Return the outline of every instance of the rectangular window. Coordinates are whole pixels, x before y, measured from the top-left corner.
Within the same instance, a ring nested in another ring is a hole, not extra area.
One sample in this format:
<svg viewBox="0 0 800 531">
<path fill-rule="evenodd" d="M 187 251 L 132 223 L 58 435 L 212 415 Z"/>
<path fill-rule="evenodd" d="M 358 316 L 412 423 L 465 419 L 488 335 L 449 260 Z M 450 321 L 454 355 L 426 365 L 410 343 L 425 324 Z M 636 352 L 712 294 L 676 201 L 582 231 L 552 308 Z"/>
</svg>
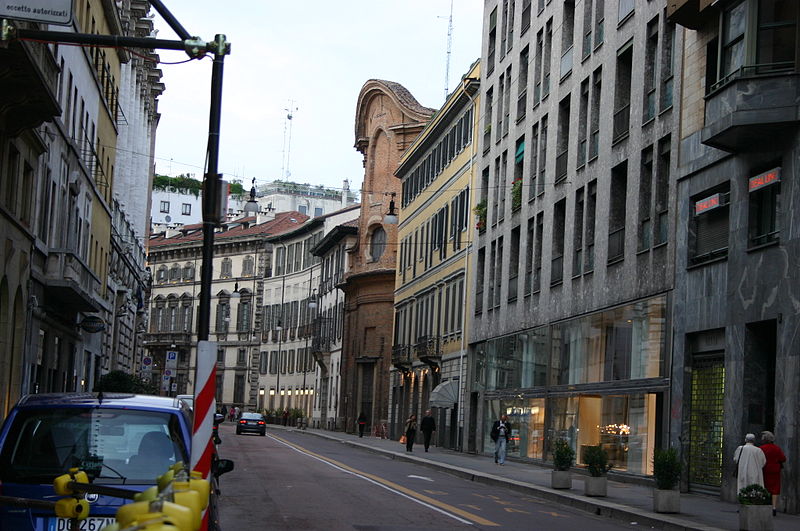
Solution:
<svg viewBox="0 0 800 531">
<path fill-rule="evenodd" d="M 475 292 L 474 311 L 476 315 L 481 314 L 483 309 L 483 288 L 485 283 L 484 280 L 486 257 L 486 251 L 483 247 L 478 250 L 477 267 L 475 282 L 475 287 L 474 294 Z"/>
<path fill-rule="evenodd" d="M 583 227 L 584 205 L 584 189 L 580 188 L 576 191 L 573 230 L 573 252 L 572 275 L 575 276 L 581 275 L 583 271 Z"/>
<path fill-rule="evenodd" d="M 529 48 L 527 45 L 521 52 L 519 58 L 518 91 L 517 109 L 516 118 L 517 121 L 521 120 L 526 114 L 527 90 L 528 85 L 529 57 Z"/>
<path fill-rule="evenodd" d="M 618 50 L 617 57 L 617 63 L 615 84 L 614 105 L 613 132 L 613 142 L 617 142 L 627 137 L 629 133 L 632 72 L 632 61 L 633 57 L 632 48 L 632 39 Z"/>
<path fill-rule="evenodd" d="M 501 236 L 497 241 L 497 260 L 495 272 L 496 273 L 495 278 L 494 305 L 495 309 L 500 306 L 501 298 L 501 289 L 503 278 L 503 237 Z"/>
<path fill-rule="evenodd" d="M 507 188 L 507 180 L 508 152 L 504 151 L 501 156 L 499 169 L 498 194 L 499 198 L 498 213 L 498 221 L 504 220 L 506 196 L 509 192 Z"/>
<path fill-rule="evenodd" d="M 694 214 L 690 229 L 690 264 L 693 265 L 727 256 L 729 235 L 729 183 L 724 184 L 692 198 L 692 207 Z"/>
<path fill-rule="evenodd" d="M 587 160 L 590 162 L 596 159 L 599 153 L 600 121 L 600 111 L 602 80 L 602 71 L 599 67 L 593 74 L 593 83 L 591 105 L 591 114 L 589 126 L 589 130 L 588 155 Z"/>
<path fill-rule="evenodd" d="M 533 291 L 534 293 L 539 292 L 541 288 L 542 270 L 542 260 L 544 231 L 543 226 L 543 212 L 539 212 L 536 217 L 536 238 L 534 260 L 534 268 Z"/>
<path fill-rule="evenodd" d="M 497 271 L 497 241 L 492 241 L 490 247 L 490 251 L 488 267 L 489 268 L 487 308 L 492 309 L 494 305 L 495 279 L 499 275 Z"/>
<path fill-rule="evenodd" d="M 585 165 L 587 158 L 587 134 L 589 103 L 589 94 L 590 80 L 588 77 L 581 83 L 580 92 L 579 114 L 578 121 L 578 139 L 577 162 L 576 167 L 580 168 Z"/>
<path fill-rule="evenodd" d="M 659 245 L 667 242 L 669 233 L 668 229 L 670 172 L 671 162 L 671 137 L 669 135 L 659 140 L 658 147 L 659 151 L 657 171 L 655 187 L 655 224 L 654 245 Z"/>
<path fill-rule="evenodd" d="M 748 180 L 749 198 L 749 246 L 754 247 L 778 241 L 780 229 L 779 220 L 781 176 L 781 168 L 777 167 Z"/>
<path fill-rule="evenodd" d="M 517 139 L 515 148 L 514 171 L 513 178 L 511 186 L 512 210 L 513 211 L 521 207 L 524 184 L 523 175 L 525 152 L 525 140 L 524 135 Z"/>
<path fill-rule="evenodd" d="M 675 24 L 666 21 L 662 38 L 661 61 L 661 110 L 664 111 L 673 105 L 674 71 Z M 716 70 L 717 58 L 715 45 L 713 53 L 706 55 L 707 61 L 713 63 L 713 72 L 707 81 L 708 86 L 715 82 L 717 73 Z"/>
<path fill-rule="evenodd" d="M 560 73 L 560 79 L 564 79 L 572 71 L 573 63 L 574 22 L 575 14 L 575 5 L 574 0 L 565 0 L 563 4 L 563 12 L 561 32 L 562 32 L 561 54 Z"/>
<path fill-rule="evenodd" d="M 553 215 L 552 242 L 551 276 L 550 281 L 551 286 L 559 284 L 563 281 L 564 244 L 566 205 L 566 199 L 563 199 L 554 205 Z"/>
<path fill-rule="evenodd" d="M 160 201 L 160 212 L 163 213 L 169 213 L 170 207 L 170 202 L 168 201 Z"/>
<path fill-rule="evenodd" d="M 505 84 L 503 110 L 503 134 L 504 136 L 508 134 L 510 125 L 510 102 L 512 82 L 512 66 L 509 65 L 505 74 Z"/>
<path fill-rule="evenodd" d="M 760 73 L 766 71 L 782 71 L 794 69 L 796 49 L 798 9 L 798 2 L 789 0 L 780 0 L 771 2 L 763 1 L 758 3 L 758 26 L 756 62 L 761 66 Z"/>
<path fill-rule="evenodd" d="M 595 48 L 604 42 L 604 14 L 605 10 L 604 5 L 604 0 L 595 0 L 595 33 L 594 44 Z"/>
<path fill-rule="evenodd" d="M 498 82 L 498 89 L 497 110 L 495 120 L 495 126 L 496 131 L 495 138 L 495 142 L 499 142 L 504 134 L 503 124 L 506 111 L 504 111 L 504 106 L 507 100 L 506 97 L 507 90 L 506 77 L 505 73 L 501 73 Z"/>
<path fill-rule="evenodd" d="M 183 203 L 182 204 L 182 215 L 191 215 L 191 204 Z"/>
<path fill-rule="evenodd" d="M 623 22 L 629 16 L 633 13 L 635 6 L 635 0 L 619 0 L 618 7 L 618 22 Z"/>
<path fill-rule="evenodd" d="M 539 176 L 538 178 L 537 197 L 544 193 L 546 181 L 546 176 L 545 174 L 547 158 L 547 139 L 548 119 L 547 115 L 544 115 L 541 120 L 539 146 L 540 146 L 539 163 Z"/>
<path fill-rule="evenodd" d="M 241 374 L 236 374 L 234 381 L 234 402 L 238 404 L 243 404 L 244 402 L 245 375 Z"/>
<path fill-rule="evenodd" d="M 217 363 L 219 363 L 224 364 L 225 360 L 225 349 L 223 348 L 218 348 L 217 351 Z"/>
<path fill-rule="evenodd" d="M 744 64 L 745 58 L 745 33 L 747 22 L 748 2 L 741 1 L 726 8 L 723 14 L 721 48 L 722 69 L 720 77 L 724 80 L 728 76 L 737 73 Z"/>
<path fill-rule="evenodd" d="M 490 149 L 493 109 L 492 100 L 493 102 L 493 89 L 491 86 L 486 93 L 484 105 L 484 134 L 483 143 L 485 152 Z"/>
<path fill-rule="evenodd" d="M 552 49 L 553 25 L 552 18 L 547 21 L 546 26 L 544 47 L 543 68 L 542 91 L 542 100 L 550 93 L 550 83 L 551 61 Z"/>
<path fill-rule="evenodd" d="M 597 197 L 596 193 L 597 185 L 597 181 L 592 179 L 587 186 L 587 195 L 585 237 L 584 239 L 585 257 L 585 271 L 590 272 L 594 270 L 594 251 Z"/>
<path fill-rule="evenodd" d="M 487 76 L 491 74 L 494 71 L 495 65 L 496 39 L 497 11 L 496 7 L 491 13 L 489 19 L 488 45 L 487 58 Z"/>
<path fill-rule="evenodd" d="M 609 264 L 620 261 L 624 259 L 625 243 L 626 205 L 627 179 L 627 160 L 612 169 L 611 183 L 610 207 L 608 220 L 609 226 L 608 249 L 608 256 L 607 260 Z"/>
<path fill-rule="evenodd" d="M 543 52 L 543 30 L 541 30 L 537 33 L 536 42 L 536 52 L 534 68 L 534 83 L 533 102 L 533 106 L 538 105 L 542 96 L 542 90 Z"/>
<path fill-rule="evenodd" d="M 533 283 L 533 264 L 534 254 L 535 222 L 535 217 L 530 217 L 527 222 L 525 257 L 526 262 L 525 269 L 525 279 L 524 292 L 526 296 L 531 294 Z"/>
<path fill-rule="evenodd" d="M 244 348 L 240 348 L 238 349 L 237 358 L 237 365 L 244 365 L 246 362 L 246 349 Z"/>
<path fill-rule="evenodd" d="M 522 6 L 521 21 L 521 34 L 524 34 L 529 28 L 531 24 L 531 0 L 523 0 Z"/>
<path fill-rule="evenodd" d="M 593 44 L 592 41 L 592 12 L 593 2 L 590 0 L 584 0 L 583 27 L 582 33 L 583 37 L 582 42 L 582 58 L 587 58 L 591 53 Z"/>
<path fill-rule="evenodd" d="M 653 147 L 649 146 L 641 152 L 641 167 L 639 185 L 639 216 L 638 251 L 649 249 L 652 245 L 652 220 L 651 216 L 652 198 L 653 160 Z"/>
<path fill-rule="evenodd" d="M 568 150 L 570 138 L 570 96 L 566 96 L 559 104 L 557 149 L 555 183 L 559 183 L 566 179 L 568 172 Z"/>
<path fill-rule="evenodd" d="M 515 227 L 511 233 L 510 252 L 508 278 L 508 302 L 516 300 L 518 291 L 519 252 L 520 238 L 520 227 Z"/>
<path fill-rule="evenodd" d="M 268 374 L 268 360 L 269 356 L 267 351 L 261 351 L 259 354 L 259 374 Z"/>
<path fill-rule="evenodd" d="M 530 152 L 530 158 L 529 169 L 530 181 L 528 184 L 528 190 L 527 194 L 529 202 L 535 199 L 536 193 L 537 178 L 538 172 L 539 128 L 539 123 L 533 124 L 530 145 L 528 148 Z"/>
<path fill-rule="evenodd" d="M 642 122 L 645 123 L 654 118 L 656 113 L 656 56 L 658 44 L 658 30 L 659 18 L 657 16 L 647 24 L 647 39 L 645 47 L 644 86 L 643 117 Z"/>
</svg>

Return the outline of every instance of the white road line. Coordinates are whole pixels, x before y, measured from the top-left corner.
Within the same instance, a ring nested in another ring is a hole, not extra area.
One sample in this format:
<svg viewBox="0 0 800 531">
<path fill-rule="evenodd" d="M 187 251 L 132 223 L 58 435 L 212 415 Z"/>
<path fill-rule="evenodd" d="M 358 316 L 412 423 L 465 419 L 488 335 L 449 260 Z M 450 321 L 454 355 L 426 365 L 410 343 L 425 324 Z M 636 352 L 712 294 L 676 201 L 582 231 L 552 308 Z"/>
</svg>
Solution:
<svg viewBox="0 0 800 531">
<path fill-rule="evenodd" d="M 346 473 L 353 475 L 371 483 L 381 487 L 393 493 L 410 500 L 458 521 L 468 525 L 474 525 L 470 521 L 457 516 L 444 510 L 422 501 L 360 474 L 340 467 L 316 456 L 307 453 L 296 447 L 276 438 L 270 434 L 267 435 L 277 442 L 284 445 L 293 450 L 306 456 L 326 464 L 331 467 Z"/>
<path fill-rule="evenodd" d="M 408 478 L 421 479 L 429 482 L 433 482 L 434 480 L 428 477 L 421 476 L 415 475 L 409 475 L 407 476 Z"/>
</svg>

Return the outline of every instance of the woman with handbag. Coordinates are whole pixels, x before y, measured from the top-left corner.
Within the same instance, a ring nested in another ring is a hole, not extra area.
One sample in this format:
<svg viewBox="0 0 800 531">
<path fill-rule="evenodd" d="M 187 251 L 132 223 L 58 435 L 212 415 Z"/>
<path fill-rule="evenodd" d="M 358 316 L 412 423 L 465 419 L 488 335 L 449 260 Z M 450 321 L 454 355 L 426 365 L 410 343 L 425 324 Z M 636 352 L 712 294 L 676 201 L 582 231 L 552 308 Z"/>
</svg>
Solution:
<svg viewBox="0 0 800 531">
<path fill-rule="evenodd" d="M 413 446 L 417 429 L 417 419 L 416 415 L 412 414 L 408 419 L 405 424 L 405 438 L 406 448 L 407 452 L 413 452 Z"/>
</svg>

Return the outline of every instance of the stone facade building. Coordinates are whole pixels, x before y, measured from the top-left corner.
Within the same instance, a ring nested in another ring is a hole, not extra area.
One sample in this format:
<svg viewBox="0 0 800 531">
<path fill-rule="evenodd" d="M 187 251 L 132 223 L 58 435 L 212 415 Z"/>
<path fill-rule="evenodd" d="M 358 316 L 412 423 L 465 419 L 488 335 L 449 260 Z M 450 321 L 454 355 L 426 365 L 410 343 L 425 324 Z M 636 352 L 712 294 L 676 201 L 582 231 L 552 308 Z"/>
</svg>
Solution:
<svg viewBox="0 0 800 531">
<path fill-rule="evenodd" d="M 664 16 L 665 2 L 605 1 L 563 2 L 486 0 L 481 75 L 480 201 L 487 214 L 474 244 L 473 322 L 470 326 L 471 353 L 468 451 L 489 452 L 494 448 L 488 434 L 492 421 L 507 413 L 514 428 L 508 454 L 537 461 L 550 461 L 553 440 L 566 438 L 582 464 L 584 447 L 600 444 L 608 453 L 615 470 L 637 475 L 651 475 L 653 450 L 666 442 L 670 400 L 669 321 L 673 273 L 674 179 L 675 72 L 680 71 L 675 28 Z"/>
<path fill-rule="evenodd" d="M 355 430 L 355 421 L 362 411 L 371 425 L 388 420 L 389 372 L 391 365 L 394 286 L 397 252 L 397 225 L 382 223 L 391 200 L 400 201 L 400 184 L 394 174 L 401 156 L 422 129 L 435 110 L 421 106 L 402 85 L 389 81 L 369 80 L 362 87 L 356 108 L 355 133 L 355 147 L 363 154 L 365 172 L 361 194 L 361 208 L 358 220 L 358 242 L 349 252 L 348 267 L 340 287 L 345 295 L 344 337 L 342 351 L 340 415 L 344 417 L 343 427 L 349 431 Z"/>
<path fill-rule="evenodd" d="M 798 3 L 767 0 L 709 1 L 691 2 L 671 1 L 667 12 L 684 32 L 681 120 L 677 134 L 680 145 L 678 173 L 675 256 L 674 323 L 672 422 L 669 431 L 672 444 L 681 446 L 684 459 L 684 489 L 719 493 L 724 500 L 736 500 L 733 454 L 747 433 L 774 432 L 788 459 L 782 473 L 782 511 L 799 512 L 800 475 L 798 386 L 800 382 L 797 333 L 800 272 L 798 262 L 797 181 L 800 138 L 798 131 Z"/>
</svg>

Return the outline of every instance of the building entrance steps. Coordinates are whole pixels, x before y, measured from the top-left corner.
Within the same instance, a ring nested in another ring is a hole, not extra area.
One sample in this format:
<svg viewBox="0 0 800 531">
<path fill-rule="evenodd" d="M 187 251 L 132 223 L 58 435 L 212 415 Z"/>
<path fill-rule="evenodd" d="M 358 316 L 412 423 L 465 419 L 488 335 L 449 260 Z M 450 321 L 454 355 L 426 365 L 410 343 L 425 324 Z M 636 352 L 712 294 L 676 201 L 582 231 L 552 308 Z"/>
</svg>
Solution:
<svg viewBox="0 0 800 531">
<path fill-rule="evenodd" d="M 392 456 L 396 459 L 401 459 L 438 469 L 486 485 L 502 486 L 589 512 L 629 523 L 635 522 L 641 526 L 670 530 L 739 530 L 738 505 L 721 501 L 713 496 L 689 493 L 681 495 L 681 514 L 659 514 L 652 511 L 652 486 L 609 480 L 608 485 L 608 496 L 604 498 L 591 498 L 583 495 L 583 473 L 576 471 L 573 475 L 573 489 L 564 491 L 549 488 L 551 468 L 524 461 L 507 460 L 505 466 L 496 466 L 491 456 L 457 452 L 432 446 L 426 454 L 421 444 L 417 444 L 419 452 L 407 453 L 404 446 L 397 441 L 370 437 L 359 438 L 357 434 L 352 434 L 309 428 L 304 431 L 269 424 L 269 429 L 289 429 L 343 443 L 355 447 Z M 780 513 L 774 518 L 774 530 L 779 531 L 792 531 L 800 529 L 800 516 Z"/>
</svg>

